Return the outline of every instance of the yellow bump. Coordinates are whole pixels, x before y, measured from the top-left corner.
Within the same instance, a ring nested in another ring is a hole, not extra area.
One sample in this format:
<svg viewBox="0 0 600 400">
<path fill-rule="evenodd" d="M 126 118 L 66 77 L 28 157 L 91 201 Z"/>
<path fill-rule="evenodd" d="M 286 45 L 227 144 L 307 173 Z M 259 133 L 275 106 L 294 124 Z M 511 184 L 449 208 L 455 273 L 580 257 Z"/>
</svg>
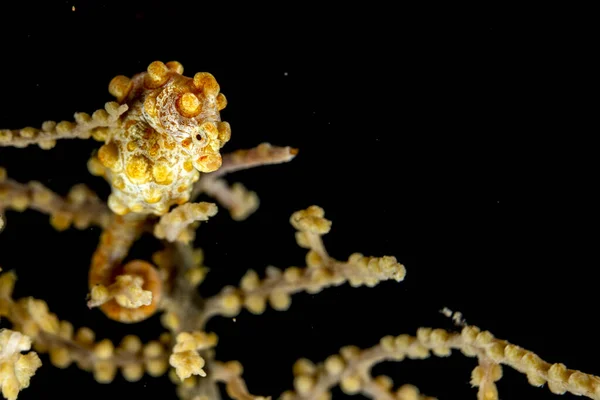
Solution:
<svg viewBox="0 0 600 400">
<path fill-rule="evenodd" d="M 177 314 L 172 312 L 167 312 L 163 314 L 161 318 L 161 322 L 164 326 L 170 330 L 178 330 L 180 325 L 180 320 Z"/>
<path fill-rule="evenodd" d="M 144 109 L 147 114 L 152 117 L 156 117 L 156 98 L 152 96 L 147 96 L 144 102 Z"/>
<path fill-rule="evenodd" d="M 137 155 L 132 157 L 127 164 L 125 171 L 129 178 L 135 183 L 139 184 L 148 183 L 152 178 L 152 163 L 149 159 L 142 155 Z"/>
<path fill-rule="evenodd" d="M 128 207 L 123 204 L 114 194 L 110 194 L 108 198 L 108 205 L 112 212 L 113 211 L 115 214 L 120 215 L 124 215 L 128 213 L 130 211 Z"/>
<path fill-rule="evenodd" d="M 229 123 L 227 122 L 218 122 L 217 124 L 218 134 L 218 138 L 221 143 L 221 147 L 222 146 L 230 140 L 231 136 L 231 128 Z"/>
<path fill-rule="evenodd" d="M 219 136 L 219 132 L 214 122 L 207 121 L 200 126 L 200 128 L 206 135 L 211 141 L 215 139 Z"/>
<path fill-rule="evenodd" d="M 294 378 L 294 387 L 298 393 L 302 396 L 308 395 L 313 388 L 315 384 L 314 377 L 307 375 L 299 375 Z"/>
<path fill-rule="evenodd" d="M 164 354 L 164 349 L 162 345 L 157 341 L 154 340 L 149 342 L 145 345 L 143 349 L 143 353 L 146 359 L 150 359 L 159 357 L 160 355 Z"/>
<path fill-rule="evenodd" d="M 65 212 L 56 212 L 50 216 L 50 225 L 58 231 L 63 231 L 69 228 L 73 218 L 72 214 Z"/>
<path fill-rule="evenodd" d="M 184 148 L 188 148 L 191 144 L 192 143 L 192 139 L 191 138 L 187 138 L 183 140 L 182 140 L 181 144 Z"/>
<path fill-rule="evenodd" d="M 37 131 L 35 128 L 31 127 L 27 127 L 20 130 L 20 135 L 21 137 L 30 139 L 34 137 L 36 135 Z"/>
<path fill-rule="evenodd" d="M 133 151 L 138 147 L 136 141 L 129 141 L 127 144 L 127 150 L 129 151 Z"/>
<path fill-rule="evenodd" d="M 110 131 L 109 128 L 105 127 L 97 127 L 92 130 L 92 135 L 93 139 L 97 141 L 104 142 L 108 140 Z"/>
<path fill-rule="evenodd" d="M 129 93 L 133 85 L 131 79 L 123 75 L 118 75 L 111 80 L 109 84 L 109 88 L 108 89 L 110 94 L 117 98 L 120 103 Z"/>
<path fill-rule="evenodd" d="M 50 139 L 43 139 L 38 142 L 38 146 L 42 149 L 44 150 L 48 150 L 54 148 L 56 144 L 56 140 Z"/>
<path fill-rule="evenodd" d="M 227 316 L 234 316 L 240 313 L 241 305 L 241 300 L 239 296 L 235 293 L 222 294 L 221 298 L 223 310 L 223 314 Z"/>
<path fill-rule="evenodd" d="M 186 172 L 191 172 L 193 169 L 193 164 L 191 160 L 188 160 L 183 163 L 183 167 Z"/>
<path fill-rule="evenodd" d="M 271 293 L 269 297 L 269 301 L 272 307 L 278 311 L 282 311 L 287 310 L 290 306 L 291 302 L 291 298 L 289 294 L 281 290 L 276 290 Z"/>
<path fill-rule="evenodd" d="M 353 375 L 343 377 L 340 381 L 340 387 L 345 394 L 353 395 L 359 392 L 361 388 L 362 384 L 360 377 Z"/>
<path fill-rule="evenodd" d="M 120 176 L 116 176 L 112 183 L 113 187 L 120 190 L 124 190 L 125 186 L 124 180 Z"/>
<path fill-rule="evenodd" d="M 92 114 L 92 118 L 95 122 L 99 123 L 104 124 L 108 121 L 109 116 L 108 112 L 104 109 L 98 109 Z"/>
<path fill-rule="evenodd" d="M 217 153 L 218 154 L 210 154 L 201 156 L 196 159 L 194 163 L 195 168 L 202 172 L 209 173 L 207 172 L 212 172 L 216 170 L 220 167 L 222 163 L 222 159 L 221 155 Z"/>
<path fill-rule="evenodd" d="M 59 368 L 65 368 L 69 366 L 72 360 L 72 359 L 68 350 L 66 347 L 60 347 L 56 347 L 50 348 L 49 353 L 51 363 L 55 366 Z"/>
<path fill-rule="evenodd" d="M 183 193 L 182 196 L 176 199 L 176 204 L 180 205 L 184 204 L 188 202 L 190 198 L 190 193 Z"/>
<path fill-rule="evenodd" d="M 205 72 L 199 72 L 194 75 L 193 82 L 194 86 L 199 90 L 202 90 L 205 96 L 216 96 L 219 92 L 220 88 L 217 82 L 212 74 Z"/>
<path fill-rule="evenodd" d="M 144 374 L 144 370 L 142 364 L 131 363 L 133 364 L 128 364 L 122 367 L 122 372 L 123 376 L 127 381 L 131 382 L 135 382 L 141 379 Z"/>
<path fill-rule="evenodd" d="M 207 268 L 199 267 L 195 267 L 188 269 L 185 273 L 185 277 L 188 282 L 193 286 L 197 286 L 203 281 L 205 277 L 207 272 Z"/>
<path fill-rule="evenodd" d="M 167 163 L 162 162 L 158 162 L 153 166 L 152 173 L 155 182 L 159 184 L 166 185 L 170 184 L 173 180 L 171 171 Z"/>
<path fill-rule="evenodd" d="M 146 368 L 147 372 L 150 376 L 157 377 L 163 375 L 167 370 L 169 366 L 169 365 L 166 360 L 162 359 L 155 359 L 146 362 Z"/>
<path fill-rule="evenodd" d="M 150 189 L 145 195 L 144 197 L 145 201 L 149 204 L 153 204 L 158 202 L 161 200 L 162 196 L 161 192 L 159 190 L 155 189 Z"/>
<path fill-rule="evenodd" d="M 164 141 L 164 148 L 168 149 L 169 150 L 174 150 L 176 146 L 176 143 L 173 141 L 166 139 Z"/>
<path fill-rule="evenodd" d="M 179 74 L 183 74 L 184 69 L 181 63 L 180 63 L 176 61 L 169 61 L 171 62 L 167 62 L 166 65 L 169 69 L 170 70 L 175 72 Z"/>
<path fill-rule="evenodd" d="M 112 169 L 116 167 L 118 163 L 119 159 L 119 150 L 115 142 L 111 142 L 105 144 L 101 146 L 98 152 L 98 159 L 103 166 Z"/>
<path fill-rule="evenodd" d="M 97 176 L 103 176 L 105 168 L 104 167 L 99 161 L 97 157 L 91 157 L 88 161 L 87 166 L 88 170 L 92 175 Z"/>
<path fill-rule="evenodd" d="M 224 94 L 223 93 L 219 93 L 216 100 L 217 102 L 217 107 L 219 111 L 223 110 L 227 105 L 227 100 Z"/>
<path fill-rule="evenodd" d="M 131 211 L 137 213 L 141 212 L 144 208 L 144 205 L 140 203 L 135 203 L 130 207 Z"/>
<path fill-rule="evenodd" d="M 120 344 L 120 347 L 124 350 L 130 352 L 135 353 L 139 352 L 142 348 L 142 343 L 138 336 L 132 335 L 126 335 L 122 340 Z"/>
<path fill-rule="evenodd" d="M 345 362 L 341 356 L 337 354 L 329 356 L 325 361 L 324 365 L 326 372 L 331 375 L 337 376 L 343 372 L 345 366 Z"/>
<path fill-rule="evenodd" d="M 150 88 L 156 88 L 162 86 L 168 79 L 168 74 L 169 70 L 167 66 L 163 63 L 159 61 L 154 61 L 148 66 L 144 84 Z"/>
<path fill-rule="evenodd" d="M 200 113 L 201 109 L 199 100 L 193 93 L 187 92 L 182 95 L 177 101 L 176 104 L 178 112 L 185 117 L 191 118 L 196 116 Z"/>
<path fill-rule="evenodd" d="M 110 101 L 111 102 L 106 102 L 104 107 L 107 113 L 112 116 L 117 116 L 117 117 L 122 113 L 120 110 L 120 106 L 118 102 Z"/>
<path fill-rule="evenodd" d="M 48 132 L 51 133 L 55 130 L 57 123 L 54 121 L 44 121 L 42 124 L 42 129 L 44 132 Z M 83 123 L 78 121 L 77 120 L 77 116 L 76 119 L 77 123 Z"/>
<path fill-rule="evenodd" d="M 156 205 L 154 207 L 153 214 L 161 216 L 165 214 L 169 211 L 169 204 L 165 202 L 161 202 L 163 203 L 159 203 Z"/>
<path fill-rule="evenodd" d="M 151 157 L 155 157 L 157 156 L 159 151 L 160 151 L 160 144 L 156 142 L 155 142 L 149 147 L 148 152 L 148 153 Z"/>
<path fill-rule="evenodd" d="M 53 193 L 49 190 L 39 188 L 41 189 L 33 191 L 32 196 L 33 202 L 34 202 L 41 205 L 49 205 L 52 200 L 55 199 Z"/>
<path fill-rule="evenodd" d="M 69 121 L 60 121 L 56 126 L 56 132 L 59 134 L 66 134 L 71 132 L 76 126 L 77 125 Z"/>
<path fill-rule="evenodd" d="M 96 344 L 93 351 L 94 351 L 95 356 L 101 359 L 109 359 L 113 354 L 114 350 L 114 346 L 110 340 L 108 339 L 104 339 Z"/>
<path fill-rule="evenodd" d="M 115 364 L 114 364 L 109 360 L 100 360 L 94 364 L 93 369 L 94 377 L 97 382 L 106 384 L 112 382 L 116 374 L 117 369 Z"/>
<path fill-rule="evenodd" d="M 93 343 L 95 339 L 95 334 L 90 328 L 86 327 L 83 327 L 79 328 L 75 335 L 75 342 L 79 344 L 87 346 L 93 344 Z"/>
</svg>

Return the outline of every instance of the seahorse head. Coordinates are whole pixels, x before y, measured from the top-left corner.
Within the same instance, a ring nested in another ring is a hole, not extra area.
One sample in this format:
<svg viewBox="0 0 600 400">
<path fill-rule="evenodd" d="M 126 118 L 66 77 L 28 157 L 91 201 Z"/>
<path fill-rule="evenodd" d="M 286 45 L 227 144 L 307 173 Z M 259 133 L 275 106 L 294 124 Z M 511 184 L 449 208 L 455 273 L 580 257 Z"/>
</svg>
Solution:
<svg viewBox="0 0 600 400">
<path fill-rule="evenodd" d="M 221 121 L 220 112 L 226 105 L 226 99 L 212 74 L 205 72 L 198 72 L 192 77 L 183 76 L 183 68 L 179 62 L 164 63 L 156 61 L 149 65 L 147 71 L 136 75 L 132 78 L 117 75 L 109 85 L 109 90 L 120 103 L 126 103 L 129 109 L 122 119 L 120 126 L 107 140 L 106 144 L 99 150 L 98 159 L 107 170 L 105 176 L 111 184 L 113 191 L 109 200 L 109 207 L 118 214 L 130 212 L 146 212 L 163 215 L 172 204 L 181 204 L 189 199 L 193 183 L 199 178 L 199 172 L 211 172 L 218 169 L 222 162 L 220 150 L 230 137 L 231 131 L 228 123 Z"/>
</svg>

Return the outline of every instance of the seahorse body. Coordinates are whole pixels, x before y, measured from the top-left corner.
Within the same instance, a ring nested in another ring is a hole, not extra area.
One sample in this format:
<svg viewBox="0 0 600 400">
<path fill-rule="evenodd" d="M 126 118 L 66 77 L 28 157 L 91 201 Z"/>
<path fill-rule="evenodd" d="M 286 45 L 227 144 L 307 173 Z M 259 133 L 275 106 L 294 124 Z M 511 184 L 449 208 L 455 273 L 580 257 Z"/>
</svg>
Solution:
<svg viewBox="0 0 600 400">
<path fill-rule="evenodd" d="M 109 85 L 109 92 L 115 96 L 120 104 L 127 104 L 128 110 L 120 118 L 116 127 L 106 131 L 104 139 L 105 143 L 90 161 L 90 170 L 106 178 L 112 190 L 108 200 L 109 207 L 116 215 L 101 237 L 100 243 L 93 257 L 89 275 L 89 289 L 99 284 L 107 286 L 114 282 L 116 275 L 135 275 L 143 278 L 143 289 L 153 292 L 151 305 L 134 308 L 121 307 L 114 299 L 102 304 L 101 309 L 109 318 L 124 322 L 135 322 L 145 319 L 155 312 L 161 297 L 162 285 L 158 272 L 149 262 L 134 260 L 122 265 L 130 247 L 140 234 L 148 215 L 165 215 L 172 205 L 185 203 L 189 200 L 194 182 L 198 181 L 200 172 L 213 172 L 221 166 L 222 160 L 219 150 L 229 140 L 231 132 L 229 124 L 221 121 L 219 112 L 226 106 L 226 100 L 213 76 L 204 72 L 196 73 L 193 78 L 182 76 L 183 68 L 179 62 L 164 63 L 157 61 L 150 64 L 146 72 L 140 73 L 131 78 L 120 76 L 113 78 Z"/>
<path fill-rule="evenodd" d="M 196 73 L 193 78 L 182 76 L 183 69 L 179 63 L 152 62 L 146 72 L 135 75 L 132 79 L 122 76 L 114 77 L 109 86 L 109 90 L 120 103 L 126 103 L 129 108 L 122 118 L 119 128 L 111 130 L 104 145 L 98 150 L 97 159 L 104 168 L 104 176 L 111 185 L 112 191 L 108 201 L 109 208 L 117 214 L 123 215 L 131 212 L 149 214 L 164 215 L 173 204 L 183 204 L 189 200 L 193 183 L 199 179 L 199 172 L 210 172 L 219 168 L 222 161 L 219 150 L 229 140 L 231 131 L 228 123 L 221 121 L 219 111 L 225 107 L 226 99 L 213 76 L 204 72 Z"/>
</svg>

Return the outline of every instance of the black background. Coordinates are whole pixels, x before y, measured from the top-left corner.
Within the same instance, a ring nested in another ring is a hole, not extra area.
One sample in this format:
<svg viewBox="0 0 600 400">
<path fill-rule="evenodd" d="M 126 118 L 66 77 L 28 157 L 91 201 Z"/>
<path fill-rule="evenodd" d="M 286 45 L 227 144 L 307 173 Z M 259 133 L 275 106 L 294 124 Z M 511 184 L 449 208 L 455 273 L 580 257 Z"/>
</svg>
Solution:
<svg viewBox="0 0 600 400">
<path fill-rule="evenodd" d="M 221 116 L 232 124 L 232 138 L 225 150 L 252 147 L 264 141 L 301 149 L 293 163 L 240 172 L 228 178 L 258 192 L 262 206 L 248 221 L 235 223 L 223 211 L 199 229 L 196 244 L 204 249 L 211 272 L 200 290 L 210 296 L 226 284 L 236 284 L 248 267 L 263 273 L 265 266 L 303 265 L 304 251 L 295 245 L 289 214 L 314 203 L 324 208 L 334 227 L 324 240 L 331 254 L 342 260 L 354 251 L 370 255 L 394 255 L 408 268 L 405 283 L 386 282 L 373 289 L 342 286 L 314 295 L 296 294 L 289 312 L 266 311 L 261 317 L 244 312 L 235 319 L 215 318 L 207 327 L 219 334 L 218 360 L 241 360 L 251 393 L 275 396 L 292 387 L 292 362 L 303 356 L 319 362 L 345 345 L 372 346 L 385 334 L 414 333 L 420 325 L 452 329 L 452 323 L 437 312 L 444 306 L 463 312 L 468 322 L 533 351 L 545 359 L 599 375 L 596 326 L 597 300 L 597 201 L 591 129 L 577 127 L 578 119 L 565 116 L 574 98 L 560 95 L 577 83 L 577 76 L 557 66 L 579 52 L 567 16 L 548 18 L 535 14 L 517 21 L 508 10 L 391 9 L 365 5 L 335 9 L 305 4 L 228 6 L 214 11 L 214 3 L 59 1 L 2 10 L 0 66 L 0 128 L 39 127 L 44 120 L 71 120 L 73 111 L 93 112 L 111 99 L 106 88 L 113 75 L 138 73 L 154 60 L 182 62 L 188 77 L 201 70 L 213 73 L 230 103 Z M 17 297 L 30 295 L 47 300 L 51 310 L 77 326 L 91 326 L 100 338 L 118 339 L 134 332 L 147 342 L 162 331 L 157 317 L 133 326 L 118 324 L 85 307 L 88 267 L 100 230 L 54 232 L 44 215 L 7 212 L 7 227 L 0 237 L 0 266 L 18 272 Z M 0 148 L 0 164 L 18 181 L 38 180 L 63 195 L 74 183 L 85 182 L 106 198 L 108 185 L 87 173 L 86 162 L 98 142 L 62 141 L 53 150 Z M 176 398 L 169 379 L 145 377 L 133 385 L 118 377 L 112 385 L 96 384 L 91 375 L 71 367 L 65 371 L 54 369 L 43 355 L 44 364 L 18 399 L 67 398 L 129 398 L 133 395 Z M 430 395 L 445 399 L 476 398 L 468 382 L 475 361 L 458 354 L 450 358 L 380 364 L 373 373 L 392 375 L 397 385 L 411 382 Z M 502 399 L 551 399 L 549 390 L 529 387 L 525 377 L 507 368 L 499 386 Z M 146 237 L 132 249 L 141 257 L 149 257 L 157 243 Z M 333 398 L 346 398 L 337 388 Z"/>
</svg>

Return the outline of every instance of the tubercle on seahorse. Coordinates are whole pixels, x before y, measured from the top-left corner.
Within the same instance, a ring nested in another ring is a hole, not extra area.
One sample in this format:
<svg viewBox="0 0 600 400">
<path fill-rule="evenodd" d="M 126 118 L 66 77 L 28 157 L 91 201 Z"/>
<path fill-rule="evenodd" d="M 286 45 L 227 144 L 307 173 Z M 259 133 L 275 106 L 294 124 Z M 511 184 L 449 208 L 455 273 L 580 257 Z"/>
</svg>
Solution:
<svg viewBox="0 0 600 400">
<path fill-rule="evenodd" d="M 219 112 L 226 106 L 227 101 L 214 77 L 206 72 L 196 73 L 193 78 L 184 77 L 181 63 L 155 61 L 150 64 L 147 71 L 130 78 L 120 75 L 112 79 L 108 89 L 120 104 L 127 104 L 128 110 L 118 120 L 117 127 L 107 131 L 104 144 L 88 163 L 91 173 L 103 176 L 111 185 L 112 190 L 108 200 L 109 207 L 116 215 L 102 235 L 99 246 L 94 254 L 89 273 L 89 287 L 110 286 L 120 274 L 141 277 L 143 281 L 142 289 L 152 292 L 151 304 L 130 308 L 124 307 L 113 299 L 103 303 L 100 308 L 109 318 L 122 322 L 137 322 L 147 318 L 156 311 L 162 292 L 162 283 L 155 267 L 143 260 L 134 260 L 121 265 L 131 246 L 140 234 L 144 223 L 150 215 L 165 215 L 172 205 L 180 205 L 189 201 L 194 183 L 199 179 L 200 172 L 213 172 L 223 164 L 219 149 L 230 139 L 231 130 L 228 123 L 221 121 Z"/>
</svg>

